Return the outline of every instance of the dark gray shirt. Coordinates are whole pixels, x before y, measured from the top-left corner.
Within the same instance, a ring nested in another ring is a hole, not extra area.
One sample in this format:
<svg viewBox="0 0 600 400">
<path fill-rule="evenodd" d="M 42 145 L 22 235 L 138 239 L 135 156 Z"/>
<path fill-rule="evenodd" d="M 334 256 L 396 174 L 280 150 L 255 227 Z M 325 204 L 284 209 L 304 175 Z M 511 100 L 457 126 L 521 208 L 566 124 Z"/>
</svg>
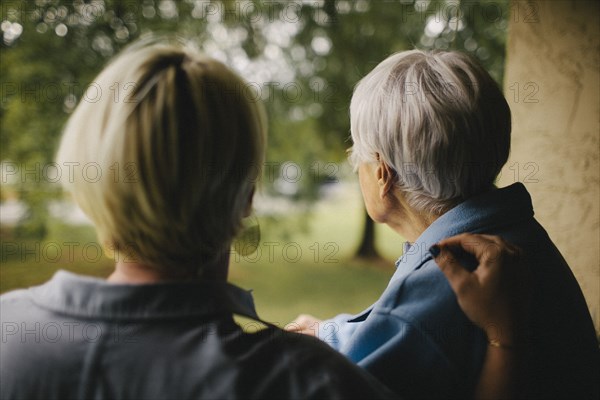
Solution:
<svg viewBox="0 0 600 400">
<path fill-rule="evenodd" d="M 102 280 L 60 271 L 46 284 L 25 290 L 19 290 L 0 296 L 1 313 L 0 392 L 2 399 L 137 398 L 185 399 L 190 398 L 224 399 L 251 398 L 390 398 L 389 392 L 358 367 L 317 339 L 286 332 L 272 326 L 259 330 L 262 325 L 255 322 L 255 333 L 244 332 L 231 315 L 238 314 L 257 320 L 252 298 L 248 292 L 223 282 L 169 283 L 136 285 L 114 284 Z"/>
</svg>

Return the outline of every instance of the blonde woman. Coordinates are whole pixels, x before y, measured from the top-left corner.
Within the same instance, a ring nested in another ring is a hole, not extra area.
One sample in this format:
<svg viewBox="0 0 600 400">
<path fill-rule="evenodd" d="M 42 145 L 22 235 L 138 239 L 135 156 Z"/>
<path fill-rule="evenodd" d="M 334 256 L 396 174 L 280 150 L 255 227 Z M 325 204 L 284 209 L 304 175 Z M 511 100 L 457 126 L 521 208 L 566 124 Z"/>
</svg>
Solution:
<svg viewBox="0 0 600 400">
<path fill-rule="evenodd" d="M 159 44 L 135 47 L 117 57 L 95 80 L 92 89 L 102 94 L 96 102 L 81 101 L 67 125 L 58 152 L 58 165 L 93 165 L 102 178 L 66 180 L 65 185 L 94 224 L 101 242 L 115 258 L 115 270 L 106 281 L 60 271 L 46 284 L 26 290 L 19 290 L 1 296 L 2 341 L 0 354 L 1 398 L 191 399 L 312 398 L 390 398 L 389 391 L 360 369 L 316 339 L 284 332 L 272 326 L 256 333 L 246 333 L 232 320 L 235 314 L 258 320 L 250 293 L 226 283 L 230 246 L 244 216 L 249 214 L 255 184 L 264 157 L 266 123 L 260 105 L 244 96 L 244 82 L 223 64 L 184 48 Z M 116 86 L 124 96 L 114 97 Z"/>
</svg>

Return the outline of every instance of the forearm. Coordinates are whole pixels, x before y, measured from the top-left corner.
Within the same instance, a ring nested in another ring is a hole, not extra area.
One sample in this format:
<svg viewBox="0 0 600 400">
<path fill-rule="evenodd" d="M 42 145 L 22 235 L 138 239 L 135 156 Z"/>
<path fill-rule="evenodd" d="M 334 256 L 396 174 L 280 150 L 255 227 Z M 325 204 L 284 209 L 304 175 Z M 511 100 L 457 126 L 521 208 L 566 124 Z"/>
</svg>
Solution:
<svg viewBox="0 0 600 400">
<path fill-rule="evenodd" d="M 491 345 L 488 347 L 486 355 L 478 384 L 476 388 L 474 398 L 478 400 L 487 399 L 515 399 L 515 385 L 517 365 L 517 355 L 513 348 L 495 347 Z"/>
<path fill-rule="evenodd" d="M 519 340 L 515 334 L 516 330 L 513 323 L 514 317 L 507 317 L 502 321 L 511 321 L 491 323 L 487 325 L 486 333 L 489 343 L 486 354 L 479 381 L 475 393 L 475 399 L 514 399 L 516 396 L 516 385 L 519 357 L 519 353 L 517 343 Z"/>
</svg>

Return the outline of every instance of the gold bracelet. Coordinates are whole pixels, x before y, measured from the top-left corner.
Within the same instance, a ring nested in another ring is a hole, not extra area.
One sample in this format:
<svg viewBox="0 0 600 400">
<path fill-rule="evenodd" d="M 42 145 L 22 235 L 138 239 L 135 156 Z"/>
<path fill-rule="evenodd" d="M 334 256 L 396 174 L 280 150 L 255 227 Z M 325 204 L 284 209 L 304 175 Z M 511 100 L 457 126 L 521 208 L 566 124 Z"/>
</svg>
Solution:
<svg viewBox="0 0 600 400">
<path fill-rule="evenodd" d="M 490 339 L 488 342 L 490 346 L 502 349 L 511 350 L 515 349 L 515 346 L 513 345 L 508 345 L 500 343 L 501 342 L 495 339 Z"/>
</svg>

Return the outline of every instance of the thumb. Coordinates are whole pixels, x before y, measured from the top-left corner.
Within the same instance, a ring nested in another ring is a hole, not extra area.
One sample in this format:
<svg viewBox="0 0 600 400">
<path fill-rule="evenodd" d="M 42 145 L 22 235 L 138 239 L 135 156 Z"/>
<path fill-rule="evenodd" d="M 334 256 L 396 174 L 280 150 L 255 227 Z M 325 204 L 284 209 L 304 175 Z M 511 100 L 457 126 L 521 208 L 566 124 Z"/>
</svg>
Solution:
<svg viewBox="0 0 600 400">
<path fill-rule="evenodd" d="M 464 285 L 471 277 L 471 273 L 464 268 L 456 259 L 446 246 L 433 245 L 429 250 L 434 258 L 437 265 L 444 274 L 453 290 L 458 293 L 460 287 Z"/>
</svg>

